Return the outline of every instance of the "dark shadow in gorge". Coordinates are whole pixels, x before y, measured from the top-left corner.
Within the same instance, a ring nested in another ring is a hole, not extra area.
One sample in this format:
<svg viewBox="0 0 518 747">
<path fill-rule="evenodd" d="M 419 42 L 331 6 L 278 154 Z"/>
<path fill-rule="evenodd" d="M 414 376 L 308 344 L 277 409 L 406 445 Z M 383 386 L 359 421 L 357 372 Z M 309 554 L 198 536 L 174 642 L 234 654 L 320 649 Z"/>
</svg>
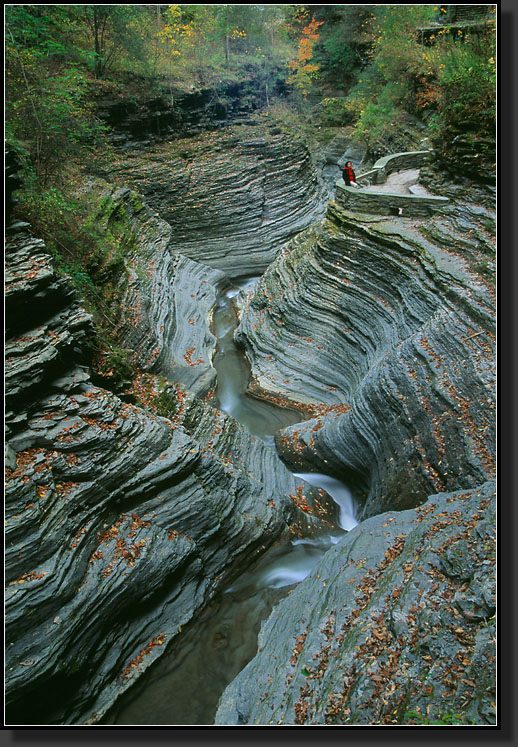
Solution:
<svg viewBox="0 0 518 747">
<path fill-rule="evenodd" d="M 256 654 L 258 634 L 262 623 L 269 615 L 274 605 L 290 592 L 311 570 L 321 556 L 346 530 L 354 525 L 352 500 L 343 485 L 343 504 L 338 496 L 340 512 L 339 527 L 330 530 L 331 534 L 312 539 L 304 538 L 288 543 L 285 539 L 278 542 L 247 568 L 224 593 L 218 593 L 182 631 L 159 660 L 152 664 L 135 685 L 118 699 L 99 723 L 107 725 L 212 725 L 220 697 L 226 687 Z M 256 437 L 275 449 L 274 434 L 280 429 L 305 419 L 302 413 L 265 402 L 247 395 L 250 368 L 243 352 L 235 346 L 234 335 L 237 319 L 233 300 L 241 290 L 247 291 L 258 278 L 250 278 L 227 289 L 214 312 L 213 330 L 218 340 L 218 350 L 213 362 L 218 374 L 218 384 L 215 396 L 217 406 L 240 422 Z M 315 475 L 315 487 L 324 475 Z"/>
</svg>

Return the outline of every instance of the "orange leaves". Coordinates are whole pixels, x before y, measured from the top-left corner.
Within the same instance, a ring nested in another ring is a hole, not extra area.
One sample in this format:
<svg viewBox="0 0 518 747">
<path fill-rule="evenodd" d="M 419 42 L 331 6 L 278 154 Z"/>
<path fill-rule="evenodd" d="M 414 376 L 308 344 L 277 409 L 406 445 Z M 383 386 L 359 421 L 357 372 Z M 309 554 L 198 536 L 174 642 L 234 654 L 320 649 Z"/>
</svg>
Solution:
<svg viewBox="0 0 518 747">
<path fill-rule="evenodd" d="M 314 78 L 318 70 L 318 66 L 310 62 L 313 57 L 313 48 L 319 37 L 318 29 L 323 23 L 312 19 L 308 25 L 303 29 L 297 52 L 297 58 L 289 63 L 289 67 L 294 73 L 289 77 L 288 82 L 293 83 L 297 86 L 304 96 L 308 93 L 312 78 Z"/>
<path fill-rule="evenodd" d="M 303 633 L 295 638 L 295 645 L 292 651 L 292 655 L 289 662 L 295 665 L 303 648 L 305 640 L 308 634 L 307 629 Z"/>
<path fill-rule="evenodd" d="M 37 573 L 33 571 L 29 573 L 25 573 L 20 577 L 14 581 L 9 584 L 10 585 L 21 584 L 35 580 L 38 580 L 42 578 L 47 575 L 47 572 Z"/>
<path fill-rule="evenodd" d="M 132 659 L 121 675 L 121 679 L 127 679 L 133 670 L 137 668 L 143 661 L 146 656 L 150 654 L 154 647 L 163 645 L 168 637 L 163 632 L 153 638 L 141 651 L 137 656 Z"/>
<path fill-rule="evenodd" d="M 201 364 L 205 362 L 203 359 L 199 358 L 195 361 L 192 361 L 192 355 L 194 352 L 195 348 L 191 346 L 186 352 L 183 357 L 184 357 L 184 359 L 190 367 L 193 367 L 197 365 Z"/>
<path fill-rule="evenodd" d="M 295 495 L 290 493 L 289 496 L 293 503 L 301 510 L 305 513 L 309 514 L 313 513 L 313 509 L 311 505 L 307 501 L 303 493 L 304 489 L 303 486 L 298 486 L 297 490 Z"/>
<path fill-rule="evenodd" d="M 302 37 L 299 44 L 297 56 L 300 63 L 306 64 L 313 57 L 313 48 L 316 42 L 319 38 L 319 27 L 324 24 L 313 19 L 312 19 L 308 25 L 302 30 Z M 318 70 L 318 66 L 311 66 Z"/>
</svg>

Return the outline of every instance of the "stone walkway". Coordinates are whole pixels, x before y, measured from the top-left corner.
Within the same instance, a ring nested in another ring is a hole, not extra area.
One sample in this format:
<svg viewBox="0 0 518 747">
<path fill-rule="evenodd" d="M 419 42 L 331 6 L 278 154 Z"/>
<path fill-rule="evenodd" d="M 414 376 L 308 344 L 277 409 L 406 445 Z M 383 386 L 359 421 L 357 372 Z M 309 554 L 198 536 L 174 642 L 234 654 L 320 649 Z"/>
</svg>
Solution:
<svg viewBox="0 0 518 747">
<path fill-rule="evenodd" d="M 409 169 L 393 173 L 389 175 L 384 183 L 376 185 L 377 184 L 362 187 L 363 191 L 376 192 L 381 192 L 395 194 L 412 194 L 422 196 L 432 196 L 422 185 L 416 184 L 419 177 L 419 169 Z"/>
</svg>

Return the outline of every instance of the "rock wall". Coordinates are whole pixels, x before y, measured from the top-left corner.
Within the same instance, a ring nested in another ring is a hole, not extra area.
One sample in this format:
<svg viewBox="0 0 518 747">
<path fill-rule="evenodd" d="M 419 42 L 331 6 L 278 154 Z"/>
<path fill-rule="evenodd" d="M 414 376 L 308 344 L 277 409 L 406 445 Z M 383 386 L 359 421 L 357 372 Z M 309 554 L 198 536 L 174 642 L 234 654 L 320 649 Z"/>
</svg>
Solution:
<svg viewBox="0 0 518 747">
<path fill-rule="evenodd" d="M 476 487 L 495 475 L 494 440 L 495 376 L 494 345 L 494 285 L 479 272 L 484 263 L 494 263 L 491 208 L 458 200 L 443 214 L 424 220 L 356 215 L 331 202 L 325 222 L 286 245 L 281 255 L 263 277 L 244 311 L 235 339 L 245 348 L 252 366 L 252 391 L 302 406 L 314 418 L 284 430 L 276 439 L 283 458 L 299 471 L 328 471 L 355 487 L 363 518 L 387 509 L 416 506 L 434 492 Z"/>
<path fill-rule="evenodd" d="M 6 252 L 6 313 L 7 317 L 6 406 L 6 721 L 12 725 L 97 723 L 108 707 L 165 649 L 202 605 L 274 540 L 317 529 L 320 521 L 296 508 L 293 498 L 308 488 L 285 469 L 273 451 L 249 435 L 233 419 L 213 410 L 178 384 L 170 384 L 167 394 L 168 417 L 157 414 L 157 408 L 136 406 L 91 383 L 86 346 L 93 332 L 92 322 L 64 281 L 55 276 L 43 243 L 31 236 L 28 224 L 10 224 Z"/>
<path fill-rule="evenodd" d="M 98 229 L 117 235 L 120 246 L 124 247 L 120 261 L 115 267 L 113 289 L 106 301 L 112 322 L 111 334 L 121 347 L 130 353 L 130 361 L 135 370 L 159 374 L 182 385 L 191 392 L 203 396 L 214 388 L 216 373 L 211 363 L 216 347 L 216 339 L 210 330 L 210 320 L 219 292 L 230 281 L 225 274 L 173 251 L 171 244 L 171 227 L 143 202 L 139 194 L 126 188 L 115 188 L 95 180 L 88 188 L 93 200 L 100 201 L 102 206 L 97 219 Z M 103 260 L 100 273 L 105 272 Z"/>
<path fill-rule="evenodd" d="M 258 653 L 222 695 L 215 723 L 220 726 L 289 725 L 301 726 L 408 725 L 487 725 L 496 723 L 495 686 L 495 561 L 494 550 L 495 504 L 494 483 L 486 483 L 477 489 L 433 496 L 420 508 L 382 514 L 358 525 L 335 545 L 291 595 L 280 602 L 260 630 Z"/>
<path fill-rule="evenodd" d="M 56 277 L 44 247 L 23 223 L 10 225 L 7 244 L 6 333 L 6 574 L 7 720 L 14 724 L 95 724 L 215 593 L 276 539 L 316 532 L 323 526 L 310 487 L 292 476 L 270 449 L 199 398 L 213 386 L 211 308 L 226 279 L 259 272 L 276 257 L 252 296 L 240 301 L 241 323 L 236 335 L 252 365 L 252 393 L 305 410 L 309 419 L 276 435 L 277 450 L 293 469 L 334 474 L 352 487 L 363 523 L 327 553 L 318 569 L 276 610 L 262 633 L 263 650 L 223 696 L 217 724 L 417 723 L 449 716 L 439 705 L 443 696 L 464 722 L 493 723 L 492 682 L 494 430 L 494 212 L 491 194 L 450 188 L 444 211 L 426 219 L 357 214 L 332 201 L 321 223 L 325 191 L 305 147 L 269 127 L 195 139 L 119 158 L 100 220 L 119 233 L 124 250 L 115 264 L 114 326 L 144 382 L 137 404 L 91 381 L 89 345 L 94 329 L 91 319 L 64 281 Z"/>
<path fill-rule="evenodd" d="M 189 140 L 164 143 L 151 150 L 121 157 L 118 163 L 110 169 L 109 180 L 139 192 L 147 203 L 171 227 L 170 248 L 175 252 L 223 271 L 232 278 L 262 273 L 274 258 L 285 241 L 322 217 L 326 208 L 328 192 L 306 147 L 302 141 L 279 132 L 278 128 L 262 125 L 228 128 L 216 135 L 206 134 Z"/>
<path fill-rule="evenodd" d="M 216 718 L 216 725 L 495 725 L 495 427 L 494 288 L 487 265 L 494 267 L 494 206 L 491 192 L 478 192 L 476 205 L 466 198 L 476 193 L 474 186 L 449 190 L 454 203 L 437 216 L 424 220 L 391 219 L 357 214 L 331 202 L 326 221 L 287 244 L 245 308 L 237 335 L 251 360 L 255 392 L 299 403 L 316 417 L 278 433 L 276 443 L 285 460 L 297 469 L 333 473 L 354 488 L 363 521 L 333 547 L 294 592 L 279 603 L 261 629 L 256 656 L 222 694 Z"/>
<path fill-rule="evenodd" d="M 270 97 L 282 96 L 285 91 L 284 81 L 278 77 L 280 71 L 273 70 L 262 79 L 226 82 L 222 81 L 211 86 L 187 91 L 169 88 L 157 90 L 155 96 L 143 96 L 141 91 L 135 96 L 107 92 L 96 101 L 96 114 L 110 129 L 113 143 L 123 148 L 128 147 L 129 141 L 135 145 L 176 135 L 183 137 L 195 135 L 202 130 L 214 130 L 247 116 L 268 103 Z"/>
</svg>

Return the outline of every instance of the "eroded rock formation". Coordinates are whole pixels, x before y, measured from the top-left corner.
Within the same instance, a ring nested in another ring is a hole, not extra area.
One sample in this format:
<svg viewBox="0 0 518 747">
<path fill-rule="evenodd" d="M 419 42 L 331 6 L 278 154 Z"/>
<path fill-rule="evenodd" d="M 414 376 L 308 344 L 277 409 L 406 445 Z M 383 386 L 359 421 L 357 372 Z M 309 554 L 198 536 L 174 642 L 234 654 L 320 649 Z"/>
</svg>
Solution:
<svg viewBox="0 0 518 747">
<path fill-rule="evenodd" d="M 170 244 L 183 255 L 223 271 L 231 278 L 262 273 L 275 257 L 284 242 L 322 217 L 325 211 L 327 192 L 309 153 L 303 142 L 279 132 L 278 128 L 263 125 L 228 128 L 219 134 L 206 134 L 187 140 L 164 143 L 145 153 L 138 151 L 123 157 L 111 170 L 110 179 L 139 191 L 147 204 L 170 225 Z"/>
<path fill-rule="evenodd" d="M 93 723 L 162 651 L 194 614 L 219 588 L 278 537 L 316 528 L 320 521 L 298 509 L 293 499 L 306 488 L 281 465 L 274 452 L 249 434 L 232 419 L 206 405 L 176 382 L 165 392 L 168 417 L 157 415 L 150 387 L 148 408 L 133 405 L 92 383 L 85 346 L 92 334 L 92 322 L 63 280 L 56 277 L 42 241 L 32 238 L 27 224 L 12 224 L 8 232 L 6 310 L 9 321 L 7 332 L 6 627 L 7 663 L 6 697 L 8 722 L 20 724 L 47 723 L 64 724 Z M 189 273 L 190 289 L 206 281 L 207 271 Z M 170 318 L 170 335 L 174 341 L 176 319 Z M 182 264 L 165 253 L 162 262 Z M 160 265 L 159 242 L 154 260 Z M 150 315 L 149 329 L 156 320 Z"/>
<path fill-rule="evenodd" d="M 236 336 L 251 361 L 254 391 L 305 407 L 311 419 L 280 432 L 275 439 L 281 455 L 294 469 L 331 472 L 355 488 L 362 523 L 338 543 L 293 593 L 279 604 L 261 631 L 258 654 L 222 695 L 216 721 L 220 725 L 295 724 L 495 724 L 494 592 L 495 426 L 494 291 L 494 208 L 492 191 L 464 185 L 446 189 L 452 203 L 428 219 L 390 218 L 347 211 L 338 201 L 330 203 L 326 221 L 291 241 L 264 275 L 244 310 Z"/>
<path fill-rule="evenodd" d="M 433 492 L 475 487 L 494 476 L 494 419 L 495 397 L 494 338 L 494 286 L 479 272 L 482 264 L 494 262 L 491 231 L 494 224 L 490 208 L 458 200 L 441 214 L 425 219 L 388 218 L 348 212 L 336 202 L 330 204 L 327 220 L 286 245 L 280 257 L 263 276 L 244 313 L 236 335 L 251 360 L 254 391 L 301 405 L 317 417 L 285 430 L 276 440 L 285 460 L 298 469 L 332 472 L 356 484 L 364 518 L 389 507 L 406 508 L 424 501 Z"/>
<path fill-rule="evenodd" d="M 341 476 L 353 489 L 362 523 L 325 555 L 320 566 L 284 601 L 263 630 L 260 654 L 222 697 L 218 724 L 388 722 L 390 709 L 398 724 L 414 710 L 417 724 L 445 693 L 464 719 L 491 724 L 493 579 L 494 367 L 493 211 L 491 194 L 449 188 L 450 204 L 433 217 L 413 219 L 357 214 L 332 201 L 322 222 L 325 189 L 305 148 L 273 128 L 248 128 L 183 142 L 129 155 L 114 163 L 100 221 L 121 238 L 121 254 L 114 259 L 110 319 L 140 378 L 139 401 L 92 379 L 89 350 L 93 323 L 63 279 L 56 278 L 44 247 L 23 223 L 10 226 L 7 247 L 7 431 L 6 620 L 8 720 L 13 723 L 97 724 L 112 703 L 167 646 L 189 619 L 253 558 L 280 537 L 317 531 L 326 523 L 311 506 L 313 491 L 281 465 L 274 451 L 202 399 L 213 387 L 211 311 L 228 278 L 260 273 L 277 256 L 250 298 L 240 300 L 241 323 L 236 336 L 252 363 L 252 393 L 305 410 L 308 419 L 276 435 L 277 448 L 289 467 Z M 259 700 L 243 679 L 251 673 L 262 688 Z M 439 696 L 427 691 L 427 674 L 437 684 Z M 474 678 L 483 661 L 485 677 Z"/>
<path fill-rule="evenodd" d="M 431 496 L 425 506 L 400 512 L 388 512 L 361 523 L 326 554 L 310 575 L 290 596 L 280 601 L 260 631 L 258 653 L 221 696 L 216 725 L 303 725 L 486 724 L 495 722 L 495 556 L 487 547 L 494 548 L 495 513 L 494 484 L 486 483 L 478 489 Z"/>
</svg>

